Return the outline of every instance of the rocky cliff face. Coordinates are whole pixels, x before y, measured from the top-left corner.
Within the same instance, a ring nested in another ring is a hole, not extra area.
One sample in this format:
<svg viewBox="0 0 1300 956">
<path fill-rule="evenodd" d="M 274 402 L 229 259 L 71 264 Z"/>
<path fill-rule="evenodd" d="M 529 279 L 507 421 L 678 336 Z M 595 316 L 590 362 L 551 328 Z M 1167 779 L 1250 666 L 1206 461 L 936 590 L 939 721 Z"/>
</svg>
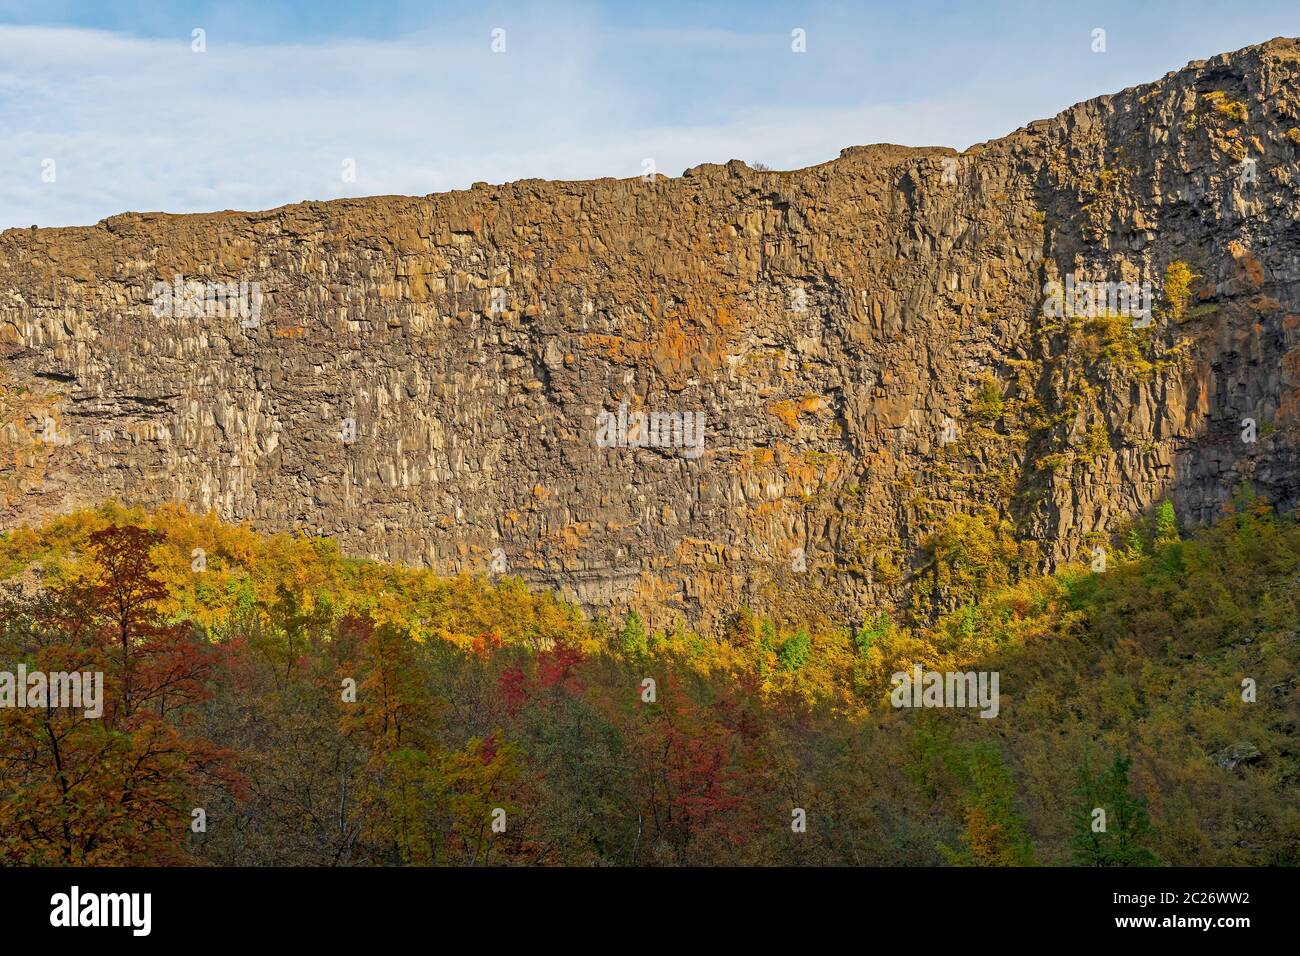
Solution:
<svg viewBox="0 0 1300 956">
<path fill-rule="evenodd" d="M 677 179 L 523 182 L 440 195 L 309 203 L 260 213 L 124 214 L 88 228 L 11 230 L 0 235 L 0 345 L 5 377 L 4 526 L 108 498 L 151 503 L 174 500 L 264 529 L 300 529 L 335 536 L 346 550 L 453 571 L 514 573 L 596 608 L 638 606 L 659 627 L 680 616 L 709 627 L 740 602 L 853 617 L 897 597 L 911 576 L 926 574 L 927 543 L 964 512 L 1036 546 L 1016 559 L 1046 565 L 1088 557 L 1136 513 L 1171 498 L 1183 522 L 1213 519 L 1244 478 L 1284 507 L 1298 499 L 1296 400 L 1300 383 L 1300 41 L 1281 40 L 1191 65 L 1151 84 L 1094 100 L 962 154 L 944 148 L 858 147 L 821 166 L 790 172 L 754 171 L 740 162 L 696 167 Z M 1051 290 L 1065 282 L 1150 283 L 1152 312 L 1115 295 L 1098 311 Z"/>
</svg>

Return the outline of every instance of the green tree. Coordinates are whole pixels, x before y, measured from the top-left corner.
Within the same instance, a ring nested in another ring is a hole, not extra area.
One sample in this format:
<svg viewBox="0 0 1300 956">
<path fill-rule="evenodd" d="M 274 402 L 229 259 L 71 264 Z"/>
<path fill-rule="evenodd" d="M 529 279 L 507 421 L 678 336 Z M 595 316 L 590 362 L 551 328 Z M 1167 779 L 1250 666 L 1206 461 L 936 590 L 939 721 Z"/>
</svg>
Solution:
<svg viewBox="0 0 1300 956">
<path fill-rule="evenodd" d="M 966 791 L 961 801 L 964 825 L 962 850 L 950 856 L 953 862 L 966 865 L 1001 866 L 1024 866 L 1033 864 L 1033 851 L 1025 828 L 1023 816 L 1015 804 L 1016 781 L 995 747 L 989 744 L 976 744 L 971 747 L 966 764 Z"/>
<path fill-rule="evenodd" d="M 808 659 L 811 644 L 809 635 L 804 628 L 800 628 L 795 634 L 783 643 L 778 654 L 778 659 L 783 669 L 788 670 L 798 670 Z"/>
<path fill-rule="evenodd" d="M 1145 844 L 1154 832 L 1147 813 L 1145 800 L 1132 793 L 1128 772 L 1131 762 L 1129 758 L 1117 754 L 1109 768 L 1094 777 L 1080 767 L 1081 784 L 1076 792 L 1081 802 L 1076 817 L 1076 832 L 1071 842 L 1072 857 L 1076 864 L 1082 866 L 1152 866 L 1160 864 L 1158 858 Z"/>
<path fill-rule="evenodd" d="M 1146 555 L 1146 546 L 1141 533 L 1137 527 L 1133 527 L 1128 530 L 1126 537 L 1126 552 L 1125 556 L 1128 561 L 1135 561 L 1139 560 Z"/>
<path fill-rule="evenodd" d="M 620 632 L 620 642 L 623 649 L 626 653 L 636 655 L 645 655 L 648 650 L 648 642 L 642 619 L 636 611 L 630 611 Z"/>
<path fill-rule="evenodd" d="M 883 612 L 865 620 L 854 636 L 854 642 L 859 652 L 865 654 L 872 645 L 887 635 L 891 622 L 888 612 Z"/>
<path fill-rule="evenodd" d="M 1178 542 L 1181 538 L 1176 514 L 1172 503 L 1167 501 L 1161 503 L 1156 512 L 1155 545 L 1159 547 Z"/>
<path fill-rule="evenodd" d="M 961 846 L 955 849 L 940 843 L 938 850 L 949 863 L 959 866 L 1028 866 L 1034 863 L 1033 848 L 1027 833 L 1024 817 L 1016 804 L 1016 781 L 996 745 L 989 742 L 968 744 L 952 741 L 950 729 L 920 728 L 915 742 L 919 748 L 917 769 L 923 782 L 938 792 L 954 787 L 958 790 L 957 808 L 961 819 Z"/>
</svg>

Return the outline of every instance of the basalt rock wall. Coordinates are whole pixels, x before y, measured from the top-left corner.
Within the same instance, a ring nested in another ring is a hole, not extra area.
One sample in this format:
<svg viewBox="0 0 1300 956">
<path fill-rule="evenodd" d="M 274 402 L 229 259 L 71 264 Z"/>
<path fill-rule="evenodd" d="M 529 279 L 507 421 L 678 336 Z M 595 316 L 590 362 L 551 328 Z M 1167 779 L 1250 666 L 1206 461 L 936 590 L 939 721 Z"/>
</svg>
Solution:
<svg viewBox="0 0 1300 956">
<path fill-rule="evenodd" d="M 1189 66 L 1154 83 L 1090 101 L 962 154 L 946 148 L 852 147 L 824 165 L 790 172 L 757 171 L 740 162 L 699 166 L 676 178 L 514 183 L 445 194 L 307 203 L 259 213 L 124 214 L 87 228 L 12 230 L 0 234 L 0 346 L 5 392 L 0 483 L 5 528 L 109 498 L 144 503 L 175 501 L 264 529 L 330 534 L 348 551 L 458 572 L 513 573 L 597 609 L 639 608 L 658 627 L 680 617 L 711 628 L 742 603 L 856 620 L 933 572 L 933 541 L 965 513 L 1025 544 L 1018 559 L 1046 567 L 1091 556 L 1134 517 L 1169 499 L 1184 523 L 1213 520 L 1243 482 L 1287 508 L 1300 490 L 1295 421 L 1300 364 L 1300 42 L 1279 40 Z M 1051 307 L 1050 284 L 1068 279 L 1150 287 L 1151 315 Z M 698 455 L 669 427 L 653 436 L 601 422 L 701 413 L 704 443 Z M 186 293 L 244 284 L 243 306 Z"/>
</svg>

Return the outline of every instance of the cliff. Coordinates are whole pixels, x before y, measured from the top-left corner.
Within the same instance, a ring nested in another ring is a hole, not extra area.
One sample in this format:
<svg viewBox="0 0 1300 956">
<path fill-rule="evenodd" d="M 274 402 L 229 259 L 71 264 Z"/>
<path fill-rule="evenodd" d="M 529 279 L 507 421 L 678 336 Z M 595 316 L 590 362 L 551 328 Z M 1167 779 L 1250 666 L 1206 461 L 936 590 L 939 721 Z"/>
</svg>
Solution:
<svg viewBox="0 0 1300 956">
<path fill-rule="evenodd" d="M 596 609 L 639 607 L 656 627 L 682 617 L 708 629 L 741 603 L 853 620 L 930 578 L 929 601 L 942 607 L 948 582 L 933 569 L 934 541 L 969 536 L 974 514 L 1000 544 L 1000 560 L 1027 567 L 1091 558 L 1134 516 L 1170 499 L 1183 523 L 1210 521 L 1244 480 L 1285 508 L 1298 501 L 1296 390 L 1300 383 L 1300 40 L 1281 39 L 1191 65 L 1156 82 L 1086 102 L 962 154 L 946 148 L 852 147 L 824 165 L 790 172 L 755 171 L 739 161 L 695 167 L 678 178 L 516 183 L 437 195 L 307 203 L 259 213 L 124 214 L 87 228 L 9 230 L 0 235 L 0 348 L 4 377 L 0 526 L 9 527 L 112 497 L 141 504 L 173 500 L 266 530 L 298 529 L 337 537 L 346 551 L 454 571 L 516 574 Z M 1052 282 L 1149 288 L 1151 311 L 1115 298 L 1099 311 L 1052 307 Z M 686 427 L 645 442 L 622 426 L 640 411 Z"/>
</svg>

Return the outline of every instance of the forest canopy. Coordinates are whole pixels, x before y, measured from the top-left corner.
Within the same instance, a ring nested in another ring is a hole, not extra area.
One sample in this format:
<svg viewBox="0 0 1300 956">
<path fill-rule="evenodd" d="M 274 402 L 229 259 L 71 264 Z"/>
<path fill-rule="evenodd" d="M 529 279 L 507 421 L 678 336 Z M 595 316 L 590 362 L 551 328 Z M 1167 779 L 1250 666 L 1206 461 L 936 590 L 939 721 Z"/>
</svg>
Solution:
<svg viewBox="0 0 1300 956">
<path fill-rule="evenodd" d="M 168 505 L 151 512 L 108 503 L 0 537 L 0 669 L 102 672 L 106 696 L 102 717 L 56 708 L 0 708 L 0 861 L 13 864 L 477 865 L 481 864 L 1258 865 L 1300 863 L 1296 693 L 1300 646 L 1300 527 L 1245 495 L 1217 526 L 1182 536 L 1171 507 L 1136 525 L 1101 574 L 1082 564 L 1048 575 L 970 572 L 969 534 L 934 547 L 932 576 L 967 584 L 960 605 L 929 622 L 881 609 L 835 628 L 772 620 L 738 607 L 724 635 L 649 629 L 637 615 L 598 620 L 513 578 L 457 577 L 342 555 L 329 539 L 264 534 Z M 969 708 L 914 709 L 891 706 L 891 675 L 914 670 L 997 673 L 1002 701 L 993 720 Z"/>
</svg>

